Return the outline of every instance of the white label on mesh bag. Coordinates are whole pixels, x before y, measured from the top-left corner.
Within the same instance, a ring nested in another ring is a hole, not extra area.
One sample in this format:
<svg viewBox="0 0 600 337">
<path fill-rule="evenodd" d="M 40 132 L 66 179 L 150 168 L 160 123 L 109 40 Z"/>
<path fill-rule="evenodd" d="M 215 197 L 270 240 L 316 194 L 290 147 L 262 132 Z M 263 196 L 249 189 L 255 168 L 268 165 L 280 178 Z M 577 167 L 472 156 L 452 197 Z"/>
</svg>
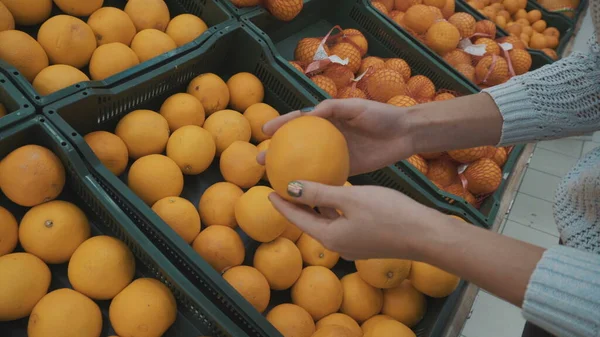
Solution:
<svg viewBox="0 0 600 337">
<path fill-rule="evenodd" d="M 484 56 L 486 52 L 486 45 L 484 44 L 481 44 L 477 45 L 472 45 L 467 47 L 463 49 L 466 53 L 475 56 Z"/>
<path fill-rule="evenodd" d="M 337 63 L 342 65 L 346 65 L 349 63 L 349 59 L 348 58 L 344 59 L 341 59 L 339 56 L 335 55 L 331 55 L 333 56 L 329 56 L 329 60 L 333 63 Z"/>
<path fill-rule="evenodd" d="M 325 50 L 323 46 L 323 44 L 320 44 L 313 58 L 314 61 L 322 60 L 328 58 L 329 56 Z"/>
<path fill-rule="evenodd" d="M 511 43 L 505 42 L 506 43 L 501 43 L 499 44 L 502 49 L 506 51 L 509 51 L 513 49 L 513 45 Z"/>
</svg>

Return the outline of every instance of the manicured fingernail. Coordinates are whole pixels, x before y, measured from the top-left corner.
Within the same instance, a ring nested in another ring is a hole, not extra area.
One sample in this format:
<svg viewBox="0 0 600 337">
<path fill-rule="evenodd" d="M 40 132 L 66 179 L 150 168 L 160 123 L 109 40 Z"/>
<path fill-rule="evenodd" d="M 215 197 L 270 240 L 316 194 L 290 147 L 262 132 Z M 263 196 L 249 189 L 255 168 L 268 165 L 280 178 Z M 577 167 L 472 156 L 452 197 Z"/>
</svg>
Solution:
<svg viewBox="0 0 600 337">
<path fill-rule="evenodd" d="M 303 186 L 300 182 L 294 181 L 288 184 L 287 190 L 288 194 L 292 197 L 297 198 L 301 197 L 303 192 Z"/>
<path fill-rule="evenodd" d="M 307 113 L 312 111 L 316 108 L 312 107 L 306 107 L 302 109 L 299 111 L 302 113 Z"/>
</svg>

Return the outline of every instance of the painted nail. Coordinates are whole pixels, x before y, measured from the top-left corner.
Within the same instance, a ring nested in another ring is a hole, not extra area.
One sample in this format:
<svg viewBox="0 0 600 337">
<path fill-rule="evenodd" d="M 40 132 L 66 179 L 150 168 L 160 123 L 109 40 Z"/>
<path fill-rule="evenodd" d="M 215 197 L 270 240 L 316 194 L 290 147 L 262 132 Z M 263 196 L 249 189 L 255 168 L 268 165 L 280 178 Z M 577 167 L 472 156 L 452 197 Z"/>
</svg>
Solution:
<svg viewBox="0 0 600 337">
<path fill-rule="evenodd" d="M 303 186 L 300 182 L 294 181 L 288 184 L 287 190 L 288 194 L 292 197 L 297 198 L 301 197 L 303 192 Z"/>
<path fill-rule="evenodd" d="M 316 108 L 312 107 L 307 107 L 303 108 L 299 111 L 302 113 L 307 113 L 312 111 Z"/>
</svg>

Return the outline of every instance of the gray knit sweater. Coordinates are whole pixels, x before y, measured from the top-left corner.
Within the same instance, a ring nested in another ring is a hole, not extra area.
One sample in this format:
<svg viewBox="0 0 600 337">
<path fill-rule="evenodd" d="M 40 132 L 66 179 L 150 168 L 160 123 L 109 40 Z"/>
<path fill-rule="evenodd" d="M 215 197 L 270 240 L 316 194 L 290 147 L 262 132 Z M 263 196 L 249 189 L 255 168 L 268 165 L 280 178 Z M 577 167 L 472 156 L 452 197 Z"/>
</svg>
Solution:
<svg viewBox="0 0 600 337">
<path fill-rule="evenodd" d="M 554 215 L 564 246 L 556 246 L 547 250 L 538 264 L 529 282 L 522 310 L 525 319 L 559 337 L 576 336 L 600 336 L 600 148 L 596 148 L 580 160 L 559 185 L 555 196 Z M 598 42 L 600 35 L 600 0 L 590 0 L 590 8 L 597 35 L 590 42 L 590 52 L 586 54 L 576 53 L 553 64 L 512 79 L 507 83 L 485 90 L 493 97 L 503 116 L 504 121 L 500 145 L 505 145 L 559 138 L 600 130 L 600 49 Z"/>
</svg>

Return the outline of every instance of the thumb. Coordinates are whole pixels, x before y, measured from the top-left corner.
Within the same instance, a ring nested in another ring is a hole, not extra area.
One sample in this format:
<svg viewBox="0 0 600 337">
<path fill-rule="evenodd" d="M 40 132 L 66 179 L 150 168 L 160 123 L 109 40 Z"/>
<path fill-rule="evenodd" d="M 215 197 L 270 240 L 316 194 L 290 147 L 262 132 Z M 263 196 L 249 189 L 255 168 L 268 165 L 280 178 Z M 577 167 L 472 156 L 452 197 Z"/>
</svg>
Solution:
<svg viewBox="0 0 600 337">
<path fill-rule="evenodd" d="M 342 211 L 345 211 L 351 201 L 351 194 L 348 188 L 340 186 L 333 186 L 307 181 L 293 181 L 288 184 L 287 193 L 294 201 L 313 207 L 326 207 L 338 209 Z"/>
</svg>

